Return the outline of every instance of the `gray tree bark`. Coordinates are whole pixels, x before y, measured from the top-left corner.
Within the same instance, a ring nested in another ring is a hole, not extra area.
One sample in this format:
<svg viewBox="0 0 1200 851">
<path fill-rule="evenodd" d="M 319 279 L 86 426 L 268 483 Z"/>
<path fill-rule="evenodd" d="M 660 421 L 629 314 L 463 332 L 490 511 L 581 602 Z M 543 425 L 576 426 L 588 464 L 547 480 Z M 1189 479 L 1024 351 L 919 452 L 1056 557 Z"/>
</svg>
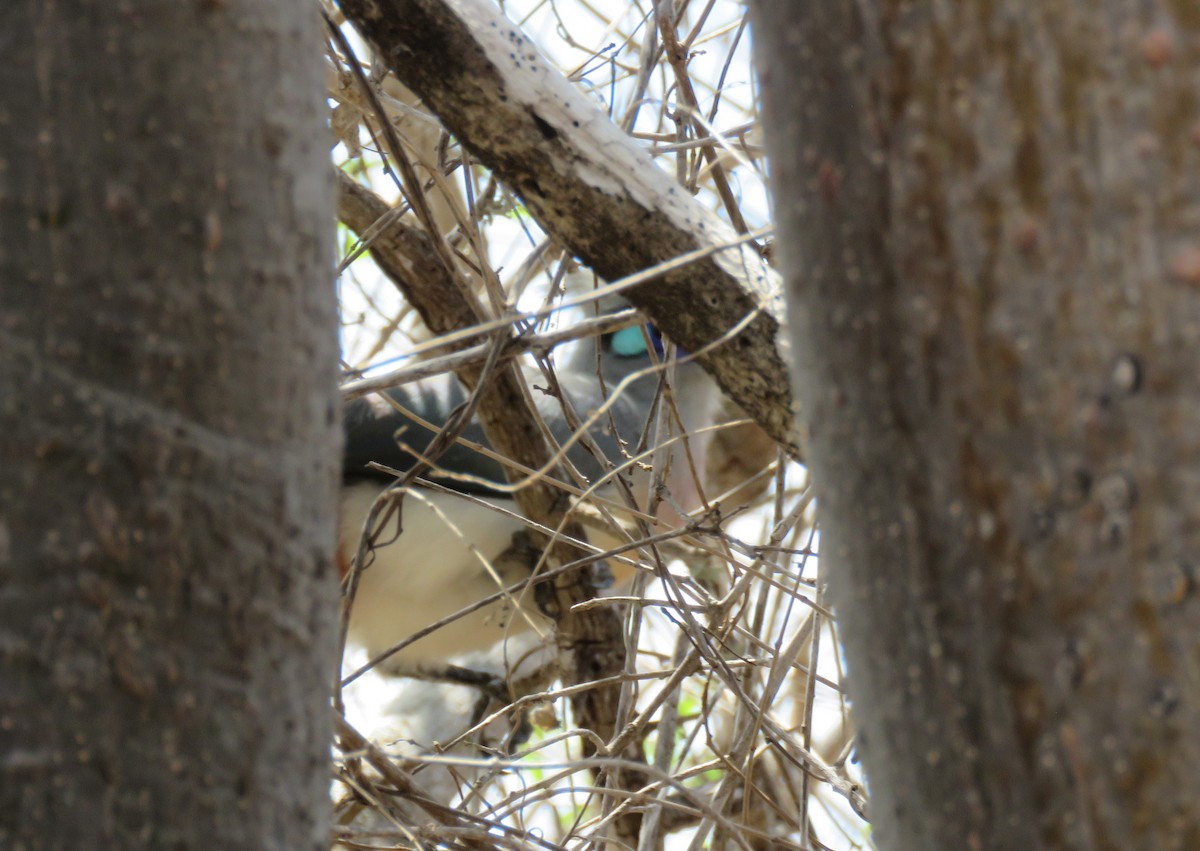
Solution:
<svg viewBox="0 0 1200 851">
<path fill-rule="evenodd" d="M 787 278 L 798 387 L 822 518 L 822 549 L 839 615 L 880 849 L 1176 849 L 1200 847 L 1200 680 L 1197 676 L 1200 467 L 1200 373 L 1195 366 L 1200 307 L 1200 13 L 1194 4 L 1073 1 L 903 4 L 870 0 L 803 4 L 758 0 L 753 11 L 782 259 Z"/>
<path fill-rule="evenodd" d="M 337 457 L 336 324 L 331 272 L 333 227 L 316 11 L 285 0 L 50 4 L 21 0 L 0 4 L 0 440 L 0 846 L 7 848 L 322 848 L 328 845 L 329 686 L 335 675 L 336 582 L 332 564 Z"/>
</svg>

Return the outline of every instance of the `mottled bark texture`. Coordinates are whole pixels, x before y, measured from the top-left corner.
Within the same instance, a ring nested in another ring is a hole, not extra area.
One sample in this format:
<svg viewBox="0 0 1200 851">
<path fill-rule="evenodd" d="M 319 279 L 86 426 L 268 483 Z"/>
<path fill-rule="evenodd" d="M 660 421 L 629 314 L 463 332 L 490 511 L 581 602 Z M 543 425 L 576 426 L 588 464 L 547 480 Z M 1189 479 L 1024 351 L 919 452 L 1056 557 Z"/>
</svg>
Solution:
<svg viewBox="0 0 1200 851">
<path fill-rule="evenodd" d="M 820 505 L 823 550 L 842 629 L 880 849 L 1180 849 L 1200 847 L 1200 695 L 1197 507 L 1200 503 L 1200 298 L 1200 7 L 1193 3 L 1065 0 L 907 3 L 872 0 L 807 3 L 757 0 L 753 14 L 782 259 L 788 284 L 798 386 Z"/>
<path fill-rule="evenodd" d="M 337 453 L 335 304 L 331 285 L 333 225 L 320 60 L 321 40 L 315 10 L 286 0 L 49 3 L 15 0 L 0 4 L 0 470 L 0 847 L 15 848 L 315 849 L 328 847 L 329 686 L 335 675 L 336 581 L 332 569 Z"/>
<path fill-rule="evenodd" d="M 518 195 L 543 228 L 603 277 L 614 281 L 672 259 L 731 244 L 736 238 L 734 231 L 692 197 L 539 54 L 535 45 L 488 0 L 339 0 L 340 7 L 397 77 L 414 91 L 464 145 Z M 627 297 L 688 351 L 697 352 L 753 313 L 755 317 L 732 341 L 705 354 L 701 361 L 727 394 L 790 452 L 799 455 L 784 353 L 780 350 L 776 277 L 754 250 L 741 244 L 672 268 L 651 284 L 629 290 Z"/>
</svg>

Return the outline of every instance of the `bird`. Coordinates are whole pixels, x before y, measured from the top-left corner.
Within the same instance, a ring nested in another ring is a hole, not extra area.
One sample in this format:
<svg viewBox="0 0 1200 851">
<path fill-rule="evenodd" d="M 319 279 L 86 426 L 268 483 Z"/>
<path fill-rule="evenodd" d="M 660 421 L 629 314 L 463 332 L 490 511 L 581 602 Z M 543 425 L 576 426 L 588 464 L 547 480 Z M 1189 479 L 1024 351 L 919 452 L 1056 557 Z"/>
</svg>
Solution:
<svg viewBox="0 0 1200 851">
<path fill-rule="evenodd" d="M 538 558 L 510 493 L 488 485 L 505 481 L 501 462 L 461 443 L 453 443 L 432 462 L 422 478 L 404 488 L 398 513 L 378 501 L 397 498 L 396 473 L 408 473 L 430 449 L 436 435 L 471 395 L 451 372 L 357 399 L 346 406 L 338 560 L 344 579 L 353 570 L 358 574 L 347 626 L 347 642 L 364 649 L 373 660 L 385 655 L 381 673 L 404 676 L 423 669 L 441 669 L 460 657 L 489 649 L 514 636 L 532 632 L 548 637 L 553 623 L 538 608 L 531 592 L 502 596 L 470 614 L 430 631 L 429 627 L 530 577 Z M 636 325 L 581 341 L 553 370 L 562 394 L 582 421 L 608 403 L 586 428 L 600 459 L 580 439 L 570 444 L 565 456 L 588 484 L 598 482 L 613 466 L 625 462 L 642 442 L 660 395 L 662 341 L 653 325 Z M 720 399 L 715 384 L 696 363 L 680 363 L 673 378 L 675 409 L 689 432 L 710 424 Z M 662 501 L 657 516 L 672 523 L 700 507 L 702 486 L 681 452 L 676 452 L 667 481 L 668 500 Z M 559 446 L 567 445 L 573 434 L 562 400 L 538 389 L 549 383 L 536 365 L 521 365 L 537 409 Z M 645 500 L 651 474 L 643 464 L 633 464 L 635 488 Z M 481 425 L 472 419 L 460 433 L 469 442 L 487 445 Z M 689 443 L 701 471 L 707 435 L 700 432 Z M 389 655 L 389 651 L 423 631 L 429 631 Z M 368 524 L 377 505 L 375 529 Z M 646 372 L 623 385 L 626 377 Z"/>
</svg>

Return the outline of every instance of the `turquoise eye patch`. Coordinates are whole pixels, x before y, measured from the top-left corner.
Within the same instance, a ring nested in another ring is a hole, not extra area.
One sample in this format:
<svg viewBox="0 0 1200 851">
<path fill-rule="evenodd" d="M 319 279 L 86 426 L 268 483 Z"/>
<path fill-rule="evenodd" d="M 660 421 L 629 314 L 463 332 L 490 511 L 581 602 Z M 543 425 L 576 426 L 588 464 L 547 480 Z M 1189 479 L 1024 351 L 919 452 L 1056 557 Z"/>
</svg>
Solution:
<svg viewBox="0 0 1200 851">
<path fill-rule="evenodd" d="M 640 326 L 635 326 L 622 329 L 614 333 L 611 338 L 611 351 L 615 354 L 622 357 L 632 357 L 645 354 L 647 350 L 645 339 Z"/>
</svg>

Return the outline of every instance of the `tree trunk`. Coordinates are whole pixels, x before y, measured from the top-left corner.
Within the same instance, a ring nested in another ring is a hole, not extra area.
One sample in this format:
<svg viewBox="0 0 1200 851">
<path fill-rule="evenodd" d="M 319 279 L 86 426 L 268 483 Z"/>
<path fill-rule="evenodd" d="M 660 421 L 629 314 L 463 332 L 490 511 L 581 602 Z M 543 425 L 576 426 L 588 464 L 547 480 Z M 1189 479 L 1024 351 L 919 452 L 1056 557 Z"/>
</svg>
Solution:
<svg viewBox="0 0 1200 851">
<path fill-rule="evenodd" d="M 870 0 L 803 4 L 758 0 L 754 12 L 783 268 L 787 273 L 798 388 L 821 509 L 822 545 L 842 630 L 880 849 L 1159 849 L 1200 847 L 1200 679 L 1197 675 L 1200 387 L 1195 352 L 1200 313 L 1200 18 L 1196 5 L 1150 0 L 899 4 Z"/>
<path fill-rule="evenodd" d="M 287 0 L 45 4 L 24 0 L 0 4 L 0 363 L 0 846 L 6 848 L 327 848 L 329 685 L 335 675 L 336 586 L 332 565 L 337 450 L 335 313 L 331 273 L 333 226 L 316 12 Z"/>
</svg>

